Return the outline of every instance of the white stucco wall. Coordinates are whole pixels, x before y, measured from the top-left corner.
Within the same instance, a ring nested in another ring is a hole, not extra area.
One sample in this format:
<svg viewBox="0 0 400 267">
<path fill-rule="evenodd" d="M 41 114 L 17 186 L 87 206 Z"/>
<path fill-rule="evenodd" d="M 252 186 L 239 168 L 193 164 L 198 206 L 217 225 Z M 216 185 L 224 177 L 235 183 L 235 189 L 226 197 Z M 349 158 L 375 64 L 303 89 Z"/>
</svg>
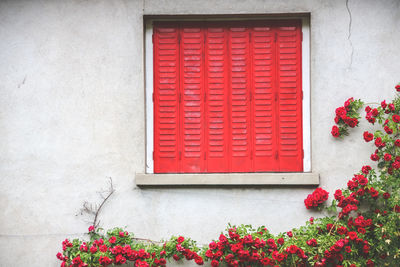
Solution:
<svg viewBox="0 0 400 267">
<path fill-rule="evenodd" d="M 321 186 L 331 191 L 345 185 L 346 180 L 369 159 L 370 147 L 360 140 L 366 121 L 345 140 L 337 142 L 330 137 L 334 109 L 351 96 L 371 102 L 384 98 L 390 99 L 394 92 L 393 87 L 400 79 L 400 0 L 348 0 L 352 17 L 351 36 L 349 41 L 349 17 L 345 1 L 293 0 L 280 1 L 264 0 L 174 0 L 107 0 L 43 1 L 1 0 L 0 8 L 0 266 L 58 266 L 59 262 L 54 255 L 61 249 L 61 241 L 67 237 L 73 238 L 85 232 L 88 226 L 88 217 L 79 215 L 83 201 L 99 201 L 97 191 L 107 186 L 107 177 L 113 177 L 116 192 L 105 206 L 101 216 L 101 223 L 103 227 L 124 226 L 138 236 L 154 239 L 168 238 L 172 233 L 190 236 L 203 244 L 219 235 L 228 223 L 241 224 L 265 225 L 274 232 L 284 231 L 303 224 L 309 217 L 319 215 L 305 209 L 303 200 L 313 188 L 286 187 L 254 188 L 165 188 L 141 189 L 134 186 L 135 174 L 145 172 L 145 126 L 143 46 L 143 15 L 174 14 L 261 14 L 304 12 L 311 14 L 311 97 L 312 171 L 320 174 Z"/>
</svg>

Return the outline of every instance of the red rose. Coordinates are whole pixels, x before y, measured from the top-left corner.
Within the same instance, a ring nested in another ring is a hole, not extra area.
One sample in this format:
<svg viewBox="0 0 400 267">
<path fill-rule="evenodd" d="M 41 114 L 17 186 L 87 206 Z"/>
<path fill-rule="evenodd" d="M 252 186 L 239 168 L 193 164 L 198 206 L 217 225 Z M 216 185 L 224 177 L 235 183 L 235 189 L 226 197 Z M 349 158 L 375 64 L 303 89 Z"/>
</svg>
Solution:
<svg viewBox="0 0 400 267">
<path fill-rule="evenodd" d="M 112 260 L 106 256 L 100 256 L 99 261 L 99 263 L 102 265 L 106 265 L 104 266 L 111 264 L 112 262 Z"/>
<path fill-rule="evenodd" d="M 90 252 L 93 254 L 97 252 L 97 247 L 96 246 L 92 246 L 91 248 L 90 246 Z"/>
<path fill-rule="evenodd" d="M 358 232 L 362 234 L 365 234 L 366 232 L 365 228 L 360 227 L 360 228 L 357 229 Z"/>
<path fill-rule="evenodd" d="M 216 242 L 212 241 L 209 245 L 209 247 L 212 251 L 213 250 L 217 248 L 217 246 Z"/>
<path fill-rule="evenodd" d="M 371 142 L 369 141 L 373 140 L 374 135 L 373 134 L 368 132 L 369 131 L 365 131 L 363 134 L 364 140 L 367 142 Z"/>
<path fill-rule="evenodd" d="M 351 240 L 356 240 L 354 239 L 358 238 L 357 233 L 353 231 L 349 232 L 348 231 L 348 236 L 350 239 Z"/>
<path fill-rule="evenodd" d="M 78 257 L 73 258 L 72 263 L 75 265 L 79 265 L 83 263 L 81 259 L 80 260 L 80 255 L 76 256 Z"/>
<path fill-rule="evenodd" d="M 117 237 L 113 236 L 111 237 L 110 237 L 108 241 L 110 242 L 108 243 L 114 244 L 116 242 L 116 238 Z"/>
<path fill-rule="evenodd" d="M 368 181 L 368 180 L 365 176 L 361 175 L 358 175 L 356 176 L 359 184 L 363 186 L 367 185 Z"/>
<path fill-rule="evenodd" d="M 346 227 L 342 226 L 337 229 L 337 233 L 340 235 L 346 235 L 348 231 Z"/>
<path fill-rule="evenodd" d="M 392 157 L 391 154 L 386 153 L 384 156 L 384 160 L 387 161 L 391 161 Z"/>
<path fill-rule="evenodd" d="M 56 256 L 59 260 L 63 261 L 64 259 L 64 257 L 62 253 L 58 252 Z"/>
<path fill-rule="evenodd" d="M 374 124 L 376 120 L 374 117 L 373 118 L 371 113 L 367 113 L 366 118 L 365 116 L 366 120 L 367 120 L 371 123 Z"/>
<path fill-rule="evenodd" d="M 285 259 L 285 255 L 280 253 L 277 251 L 273 251 L 272 255 L 273 259 L 277 260 L 279 262 L 283 261 Z"/>
<path fill-rule="evenodd" d="M 212 260 L 211 265 L 213 267 L 218 267 L 219 266 L 219 262 L 216 260 Z"/>
<path fill-rule="evenodd" d="M 287 233 L 288 237 L 293 237 L 293 235 L 292 231 L 288 231 Z"/>
<path fill-rule="evenodd" d="M 96 228 L 92 225 L 90 226 L 89 226 L 88 230 L 89 232 L 93 232 L 95 229 Z"/>
<path fill-rule="evenodd" d="M 396 145 L 394 146 L 400 147 L 400 139 L 396 139 L 394 143 Z"/>
<path fill-rule="evenodd" d="M 354 100 L 352 96 L 350 99 L 349 97 L 349 99 L 345 101 L 344 106 L 346 110 L 349 110 L 350 109 L 350 105 Z"/>
<path fill-rule="evenodd" d="M 393 113 L 395 110 L 395 108 L 394 103 L 393 105 L 392 103 L 388 105 L 388 107 Z"/>
<path fill-rule="evenodd" d="M 176 244 L 176 247 L 177 251 L 181 252 L 185 251 L 185 247 L 184 249 L 181 244 Z"/>
<path fill-rule="evenodd" d="M 396 161 L 392 163 L 392 167 L 397 170 L 398 169 L 400 168 L 400 162 L 398 161 Z"/>
<path fill-rule="evenodd" d="M 393 132 L 393 130 L 387 126 L 385 126 L 384 129 L 387 134 L 392 134 Z"/>
<path fill-rule="evenodd" d="M 334 121 L 337 125 L 339 123 L 340 119 L 337 115 L 334 119 Z"/>
<path fill-rule="evenodd" d="M 383 197 L 384 199 L 388 199 L 390 196 L 391 195 L 387 192 L 385 192 L 384 194 L 383 192 Z"/>
<path fill-rule="evenodd" d="M 184 242 L 184 237 L 183 236 L 179 236 L 177 239 L 177 242 L 180 243 Z"/>
<path fill-rule="evenodd" d="M 343 118 L 345 115 L 346 117 L 347 112 L 345 108 L 344 107 L 340 107 L 336 109 L 335 112 L 338 117 Z"/>
<path fill-rule="evenodd" d="M 387 106 L 386 101 L 385 100 L 381 102 L 381 106 L 384 110 Z"/>
<path fill-rule="evenodd" d="M 386 146 L 385 145 L 385 142 L 384 144 L 381 137 L 377 137 L 379 138 L 376 138 L 375 142 L 375 146 L 379 148 L 382 147 Z"/>
<path fill-rule="evenodd" d="M 395 88 L 399 93 L 400 91 L 400 84 L 397 84 L 395 87 Z"/>
<path fill-rule="evenodd" d="M 377 197 L 378 199 L 379 193 L 379 192 L 372 187 L 371 187 L 369 191 L 370 194 L 372 198 L 376 199 Z"/>
<path fill-rule="evenodd" d="M 219 240 L 223 243 L 227 242 L 228 240 L 226 236 L 222 234 L 221 234 L 219 238 Z"/>
<path fill-rule="evenodd" d="M 368 174 L 369 172 L 372 168 L 369 166 L 367 165 L 362 167 L 362 171 L 364 174 Z"/>
<path fill-rule="evenodd" d="M 80 251 L 82 251 L 87 252 L 88 250 L 88 248 L 85 242 L 83 242 L 83 243 L 80 247 Z"/>
<path fill-rule="evenodd" d="M 246 244 L 252 244 L 254 242 L 252 236 L 250 235 L 248 235 L 243 238 L 243 243 Z"/>
<path fill-rule="evenodd" d="M 317 240 L 313 238 L 307 241 L 306 242 L 308 246 L 315 247 L 318 245 L 317 242 Z"/>
<path fill-rule="evenodd" d="M 357 118 L 353 118 L 347 117 L 345 121 L 345 122 L 349 127 L 353 128 L 358 125 L 358 120 Z"/>
<path fill-rule="evenodd" d="M 368 113 L 372 110 L 370 106 L 366 106 L 365 109 L 366 113 Z"/>
<path fill-rule="evenodd" d="M 379 113 L 377 109 L 375 108 L 371 110 L 371 113 L 373 117 L 374 117 L 378 116 Z"/>
<path fill-rule="evenodd" d="M 353 180 L 349 180 L 347 184 L 347 186 L 349 190 L 354 191 L 358 186 L 358 182 Z"/>
<path fill-rule="evenodd" d="M 180 260 L 180 257 L 176 254 L 174 254 L 173 257 L 174 260 L 176 261 Z"/>
<path fill-rule="evenodd" d="M 332 136 L 336 138 L 340 136 L 340 132 L 338 127 L 337 127 L 335 124 L 332 128 L 331 132 Z"/>
<path fill-rule="evenodd" d="M 396 213 L 400 213 L 400 206 L 397 205 L 396 204 L 394 209 Z"/>
<path fill-rule="evenodd" d="M 121 264 L 127 263 L 126 262 L 126 258 L 124 257 L 120 254 L 118 254 L 115 259 L 115 262 Z"/>
<path fill-rule="evenodd" d="M 195 261 L 197 265 L 203 265 L 204 263 L 203 258 L 197 255 L 195 258 Z"/>
<path fill-rule="evenodd" d="M 283 238 L 279 238 L 277 241 L 278 244 L 283 245 L 284 243 L 284 239 Z"/>
</svg>

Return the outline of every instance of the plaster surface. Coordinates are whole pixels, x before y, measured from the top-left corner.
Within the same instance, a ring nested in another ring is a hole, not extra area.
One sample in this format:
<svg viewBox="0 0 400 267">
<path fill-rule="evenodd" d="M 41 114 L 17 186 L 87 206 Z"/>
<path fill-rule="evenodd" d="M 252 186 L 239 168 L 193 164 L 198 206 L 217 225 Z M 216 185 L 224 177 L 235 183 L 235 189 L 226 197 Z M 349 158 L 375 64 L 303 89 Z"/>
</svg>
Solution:
<svg viewBox="0 0 400 267">
<path fill-rule="evenodd" d="M 174 234 L 187 235 L 203 244 L 218 236 L 228 223 L 239 224 L 265 225 L 273 232 L 285 231 L 303 224 L 311 216 L 322 216 L 305 209 L 303 201 L 314 187 L 294 187 L 280 186 L 257 188 L 139 188 L 135 186 L 135 174 L 145 172 L 145 137 L 143 15 L 238 14 L 263 14 L 310 13 L 311 23 L 311 98 L 312 172 L 320 174 L 320 185 L 333 193 L 334 189 L 345 186 L 346 181 L 369 160 L 372 148 L 360 139 L 366 125 L 365 121 L 346 139 L 337 142 L 330 137 L 330 129 L 333 123 L 334 109 L 350 97 L 361 98 L 368 102 L 392 98 L 394 94 L 393 86 L 400 80 L 400 0 L 349 0 L 352 21 L 349 29 L 350 17 L 344 1 L 294 0 L 277 1 L 267 0 L 202 0 L 87 0 L 59 1 L 41 0 L 21 1 L 1 0 L 0 5 L 0 266 L 56 266 L 60 263 L 55 257 L 64 239 L 82 236 L 89 225 L 89 217 L 79 214 L 84 201 L 99 202 L 98 191 L 107 187 L 107 177 L 112 177 L 116 190 L 100 215 L 101 225 L 106 228 L 117 226 L 125 227 L 137 236 L 158 240 Z"/>
</svg>

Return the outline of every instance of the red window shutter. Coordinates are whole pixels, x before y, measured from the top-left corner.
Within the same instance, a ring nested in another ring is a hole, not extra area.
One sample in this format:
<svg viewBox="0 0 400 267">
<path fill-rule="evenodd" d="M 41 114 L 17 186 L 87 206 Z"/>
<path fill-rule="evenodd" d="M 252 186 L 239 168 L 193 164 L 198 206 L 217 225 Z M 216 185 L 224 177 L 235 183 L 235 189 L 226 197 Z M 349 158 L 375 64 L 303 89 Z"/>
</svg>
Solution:
<svg viewBox="0 0 400 267">
<path fill-rule="evenodd" d="M 197 23 L 185 23 L 180 30 L 180 59 L 181 70 L 180 74 L 181 102 L 180 124 L 181 134 L 180 138 L 182 141 L 181 145 L 182 157 L 180 171 L 186 173 L 203 172 L 205 168 L 205 119 L 204 98 L 205 94 L 204 77 L 204 29 Z"/>
<path fill-rule="evenodd" d="M 229 172 L 229 146 L 230 132 L 228 99 L 229 95 L 228 84 L 228 62 L 227 45 L 228 30 L 222 25 L 214 23 L 207 25 L 206 30 L 205 52 L 206 106 L 206 144 L 207 148 L 206 155 L 206 172 Z"/>
<path fill-rule="evenodd" d="M 301 42 L 301 21 L 288 21 L 216 22 L 205 22 L 155 23 L 154 31 L 154 173 L 243 172 L 292 172 L 303 171 L 302 121 Z"/>
<path fill-rule="evenodd" d="M 230 147 L 231 149 L 231 172 L 249 172 L 251 168 L 251 120 L 250 89 L 250 67 L 249 30 L 239 22 L 235 26 L 234 22 L 229 29 L 229 54 L 230 96 L 229 103 L 231 107 L 230 121 L 231 131 Z"/>
<path fill-rule="evenodd" d="M 279 165 L 277 143 L 277 124 L 276 120 L 277 106 L 275 100 L 277 93 L 275 63 L 274 52 L 275 54 L 275 32 L 270 23 L 260 22 L 255 25 L 251 28 L 252 34 L 251 42 L 252 60 L 252 77 L 253 113 L 252 117 L 253 121 L 252 126 L 253 136 L 254 172 L 271 171 L 279 171 Z"/>
<path fill-rule="evenodd" d="M 166 24 L 164 23 L 159 25 L 155 24 L 153 33 L 154 51 L 153 63 L 154 67 L 154 173 L 169 173 L 178 172 L 179 154 L 178 148 L 179 136 L 179 105 L 178 101 L 179 95 L 179 64 L 178 27 L 174 24 Z"/>
<path fill-rule="evenodd" d="M 279 99 L 278 97 L 279 105 L 278 123 L 279 125 L 279 171 L 284 172 L 298 172 L 303 171 L 302 120 L 302 90 L 301 67 L 301 22 L 294 23 L 292 20 L 279 25 L 277 29 L 277 66 L 278 73 L 277 77 L 278 81 Z"/>
</svg>

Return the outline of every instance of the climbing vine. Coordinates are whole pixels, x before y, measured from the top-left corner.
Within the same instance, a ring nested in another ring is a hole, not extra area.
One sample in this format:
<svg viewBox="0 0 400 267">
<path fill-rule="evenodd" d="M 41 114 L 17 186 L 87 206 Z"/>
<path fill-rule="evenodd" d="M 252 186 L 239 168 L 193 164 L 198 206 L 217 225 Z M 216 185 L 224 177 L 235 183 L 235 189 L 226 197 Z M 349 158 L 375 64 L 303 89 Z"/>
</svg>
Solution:
<svg viewBox="0 0 400 267">
<path fill-rule="evenodd" d="M 307 209 L 326 209 L 335 215 L 315 219 L 311 217 L 305 225 L 285 233 L 274 235 L 264 226 L 255 229 L 248 225 L 230 226 L 206 247 L 198 247 L 195 241 L 183 236 L 174 236 L 166 241 L 158 242 L 138 239 L 120 227 L 105 231 L 96 225 L 89 227 L 89 240 L 85 241 L 77 239 L 71 241 L 67 239 L 62 242 L 62 252 L 57 253 L 57 258 L 61 260 L 61 266 L 107 266 L 113 264 L 119 265 L 131 261 L 136 267 L 165 266 L 169 260 L 193 260 L 199 265 L 203 265 L 206 260 L 214 267 L 221 266 L 349 266 L 398 266 L 400 260 L 400 96 L 398 93 L 394 100 L 389 103 L 382 101 L 379 107 L 365 107 L 367 121 L 373 124 L 378 123 L 382 128 L 371 133 L 365 130 L 363 137 L 366 142 L 372 142 L 373 150 L 371 157 L 377 168 L 365 165 L 349 180 L 346 188 L 335 190 L 331 204 L 326 205 L 329 193 L 321 188 L 317 189 L 304 200 Z M 363 105 L 362 101 L 351 98 L 335 111 L 335 125 L 331 132 L 334 137 L 342 137 L 348 133 L 349 129 L 358 126 L 360 117 L 359 110 Z M 394 88 L 400 93 L 400 83 Z"/>
</svg>

